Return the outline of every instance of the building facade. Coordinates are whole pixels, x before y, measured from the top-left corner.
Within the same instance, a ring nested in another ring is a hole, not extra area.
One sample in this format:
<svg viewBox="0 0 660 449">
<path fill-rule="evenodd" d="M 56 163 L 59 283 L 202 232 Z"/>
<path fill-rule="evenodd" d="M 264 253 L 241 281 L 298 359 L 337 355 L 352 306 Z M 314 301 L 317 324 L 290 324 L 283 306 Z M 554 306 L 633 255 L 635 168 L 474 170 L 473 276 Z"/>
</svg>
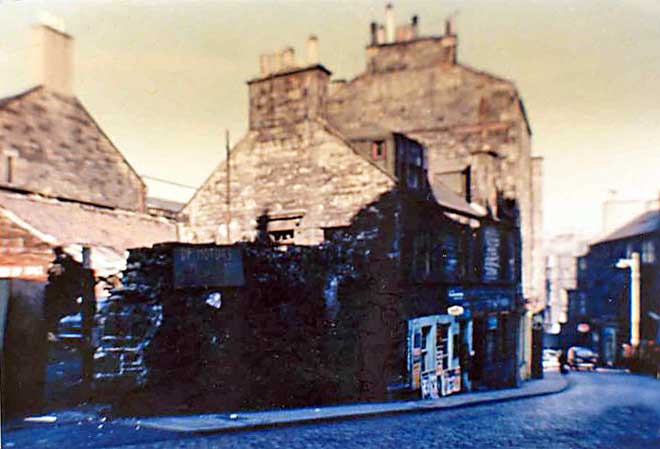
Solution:
<svg viewBox="0 0 660 449">
<path fill-rule="evenodd" d="M 430 183 L 429 152 L 423 144 L 407 135 L 375 124 L 338 127 L 330 122 L 330 72 L 315 59 L 318 43 L 313 36 L 308 43 L 308 60 L 302 65 L 296 64 L 292 48 L 261 57 L 261 76 L 248 82 L 250 105 L 248 132 L 182 210 L 182 239 L 194 243 L 228 243 L 263 240 L 284 250 L 290 245 L 321 246 L 337 243 L 342 247 L 358 245 L 371 262 L 360 266 L 374 279 L 376 291 L 377 304 L 389 295 L 395 297 L 398 304 L 395 319 L 377 326 L 393 333 L 382 345 L 397 348 L 398 362 L 369 366 L 390 366 L 383 388 L 431 386 L 432 391 L 449 392 L 462 384 L 486 387 L 514 385 L 518 382 L 519 328 L 522 300 L 520 285 L 520 237 L 516 204 L 498 197 L 496 212 L 470 203 L 471 184 L 464 186 L 461 196 L 439 180 Z M 462 359 L 463 372 L 454 364 L 435 363 L 440 354 L 453 360 Z M 446 314 L 450 306 L 460 306 L 463 315 L 456 319 Z M 448 324 L 458 343 L 438 349 L 449 336 Z M 436 322 L 429 328 L 423 318 Z M 362 355 L 374 352 L 370 347 Z"/>
<path fill-rule="evenodd" d="M 600 354 L 602 363 L 611 365 L 623 362 L 624 345 L 631 345 L 631 329 L 632 324 L 631 309 L 631 283 L 636 282 L 640 293 L 639 329 L 640 345 L 658 341 L 660 334 L 660 304 L 657 293 L 660 288 L 660 263 L 658 259 L 658 249 L 660 245 L 660 208 L 639 215 L 639 216 L 613 232 L 590 245 L 587 254 L 577 258 L 578 279 L 576 291 L 570 291 L 568 320 L 561 333 L 562 344 L 567 347 L 576 344 L 592 347 Z M 617 268 L 620 259 L 630 259 L 634 255 L 639 258 L 639 278 L 635 280 L 631 274 L 631 268 Z"/>
<path fill-rule="evenodd" d="M 366 68 L 352 80 L 332 82 L 327 106 L 329 122 L 340 128 L 364 127 L 375 124 L 405 134 L 418 141 L 427 148 L 429 181 L 433 184 L 444 184 L 464 196 L 467 185 L 470 200 L 496 214 L 503 198 L 517 204 L 523 241 L 523 294 L 535 313 L 544 307 L 544 261 L 542 243 L 542 159 L 532 157 L 530 124 L 520 95 L 513 82 L 473 68 L 458 60 L 458 35 L 452 20 L 448 20 L 443 34 L 423 36 L 418 33 L 419 18 L 415 15 L 408 24 L 395 26 L 394 9 L 388 5 L 386 24 L 371 23 L 371 40 L 366 49 Z M 469 170 L 469 185 L 464 181 Z"/>
<path fill-rule="evenodd" d="M 37 80 L 38 85 L 24 92 L 0 100 L 0 223 L 2 227 L 0 251 L 0 277 L 45 280 L 55 247 L 60 246 L 80 260 L 82 246 L 95 247 L 92 264 L 102 275 L 122 270 L 128 248 L 176 238 L 176 228 L 173 221 L 154 217 L 146 213 L 146 185 L 73 92 L 73 37 L 46 25 L 37 25 L 33 31 Z"/>
</svg>

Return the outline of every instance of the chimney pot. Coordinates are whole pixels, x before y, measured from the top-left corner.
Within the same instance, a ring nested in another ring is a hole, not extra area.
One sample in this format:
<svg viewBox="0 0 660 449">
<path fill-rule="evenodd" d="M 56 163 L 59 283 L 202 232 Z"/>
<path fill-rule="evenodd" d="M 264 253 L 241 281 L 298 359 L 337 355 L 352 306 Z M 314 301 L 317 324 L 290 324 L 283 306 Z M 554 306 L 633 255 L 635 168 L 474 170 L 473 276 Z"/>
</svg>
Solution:
<svg viewBox="0 0 660 449">
<path fill-rule="evenodd" d="M 282 50 L 281 55 L 282 58 L 281 63 L 283 69 L 291 68 L 295 66 L 295 50 L 291 47 L 287 47 Z"/>
<path fill-rule="evenodd" d="M 378 27 L 377 23 L 372 21 L 370 25 L 371 41 L 371 45 L 375 45 L 378 43 L 377 34 Z"/>
<path fill-rule="evenodd" d="M 393 43 L 395 39 L 395 24 L 394 9 L 392 4 L 388 3 L 386 7 L 386 35 L 387 43 Z"/>
<path fill-rule="evenodd" d="M 383 25 L 379 25 L 377 32 L 377 44 L 384 44 L 386 41 L 386 36 L 385 29 Z"/>
<path fill-rule="evenodd" d="M 260 74 L 263 78 L 264 77 L 270 74 L 269 57 L 269 55 L 265 54 L 261 54 L 259 58 L 260 64 Z"/>
<path fill-rule="evenodd" d="M 320 63 L 319 54 L 319 44 L 318 39 L 315 35 L 311 35 L 308 39 L 307 44 L 307 61 L 308 65 L 316 65 Z"/>
</svg>

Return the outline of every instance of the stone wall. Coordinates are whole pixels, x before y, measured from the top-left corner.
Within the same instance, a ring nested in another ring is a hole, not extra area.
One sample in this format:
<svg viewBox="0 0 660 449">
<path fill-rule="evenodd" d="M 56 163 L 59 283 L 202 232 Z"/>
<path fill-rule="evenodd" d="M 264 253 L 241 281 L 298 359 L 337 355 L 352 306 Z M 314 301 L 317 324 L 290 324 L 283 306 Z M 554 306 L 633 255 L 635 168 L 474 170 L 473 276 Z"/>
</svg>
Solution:
<svg viewBox="0 0 660 449">
<path fill-rule="evenodd" d="M 513 83 L 447 59 L 443 39 L 422 38 L 416 41 L 374 46 L 367 48 L 368 61 L 374 58 L 374 63 L 368 64 L 364 72 L 350 81 L 334 86 L 327 105 L 329 121 L 343 130 L 373 124 L 405 134 L 421 142 L 428 150 L 429 176 L 430 182 L 443 182 L 457 186 L 461 183 L 456 174 L 470 164 L 473 169 L 473 200 L 496 211 L 498 193 L 517 202 L 520 212 L 520 224 L 523 236 L 523 285 L 526 297 L 533 298 L 542 295 L 544 285 L 543 276 L 542 253 L 538 238 L 541 232 L 541 218 L 540 198 L 531 194 L 541 180 L 532 182 L 531 133 L 520 97 Z M 493 159 L 486 158 L 484 154 L 491 154 Z"/>
<path fill-rule="evenodd" d="M 0 186 L 22 189 L 55 197 L 59 197 L 124 209 L 144 211 L 145 187 L 141 179 L 77 99 L 52 92 L 41 86 L 11 99 L 0 101 L 0 175 Z M 8 178 L 6 165 L 8 156 L 12 156 L 12 176 Z"/>
<path fill-rule="evenodd" d="M 261 216 L 289 216 L 300 218 L 295 228 L 295 244 L 317 244 L 323 241 L 323 228 L 341 227 L 349 225 L 354 215 L 362 208 L 376 200 L 396 185 L 394 179 L 362 158 L 331 128 L 316 120 L 310 120 L 286 130 L 279 128 L 268 128 L 269 136 L 259 132 L 250 132 L 230 153 L 230 203 L 228 208 L 226 198 L 227 179 L 225 163 L 221 164 L 182 211 L 184 221 L 181 234 L 182 241 L 197 242 L 231 242 L 243 240 L 253 240 L 257 233 L 257 219 Z M 228 209 L 231 216 L 231 224 L 227 233 Z M 273 132 L 281 132 L 281 138 L 272 138 Z"/>
</svg>

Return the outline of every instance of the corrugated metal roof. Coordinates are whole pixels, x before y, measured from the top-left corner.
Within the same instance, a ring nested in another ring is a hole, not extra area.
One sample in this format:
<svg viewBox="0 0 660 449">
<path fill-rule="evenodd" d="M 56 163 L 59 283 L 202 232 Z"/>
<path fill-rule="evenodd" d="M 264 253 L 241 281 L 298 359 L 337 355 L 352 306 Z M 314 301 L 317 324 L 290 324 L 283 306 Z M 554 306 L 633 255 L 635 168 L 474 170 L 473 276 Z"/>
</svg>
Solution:
<svg viewBox="0 0 660 449">
<path fill-rule="evenodd" d="M 660 209 L 653 210 L 643 213 L 615 231 L 596 241 L 594 244 L 598 244 L 610 241 L 618 240 L 660 231 Z"/>
</svg>

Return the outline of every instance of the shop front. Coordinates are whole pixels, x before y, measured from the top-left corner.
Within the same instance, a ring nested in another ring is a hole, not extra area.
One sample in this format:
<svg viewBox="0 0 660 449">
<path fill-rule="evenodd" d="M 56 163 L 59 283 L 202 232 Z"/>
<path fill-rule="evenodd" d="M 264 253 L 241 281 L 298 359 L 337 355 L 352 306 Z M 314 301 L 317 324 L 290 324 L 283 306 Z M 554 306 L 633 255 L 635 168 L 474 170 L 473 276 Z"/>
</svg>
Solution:
<svg viewBox="0 0 660 449">
<path fill-rule="evenodd" d="M 419 391 L 422 398 L 431 399 L 449 395 L 461 391 L 461 376 L 460 353 L 463 343 L 461 339 L 462 335 L 459 323 L 455 316 L 448 315 L 431 315 L 412 319 L 408 321 L 408 362 L 409 384 L 412 390 Z"/>
<path fill-rule="evenodd" d="M 449 303 L 460 303 L 464 310 L 463 317 L 468 318 L 471 325 L 471 333 L 470 364 L 467 375 L 473 388 L 497 388 L 513 386 L 517 385 L 519 377 L 517 359 L 521 313 L 516 306 L 514 289 L 495 287 L 456 287 L 449 289 L 448 296 Z"/>
</svg>

